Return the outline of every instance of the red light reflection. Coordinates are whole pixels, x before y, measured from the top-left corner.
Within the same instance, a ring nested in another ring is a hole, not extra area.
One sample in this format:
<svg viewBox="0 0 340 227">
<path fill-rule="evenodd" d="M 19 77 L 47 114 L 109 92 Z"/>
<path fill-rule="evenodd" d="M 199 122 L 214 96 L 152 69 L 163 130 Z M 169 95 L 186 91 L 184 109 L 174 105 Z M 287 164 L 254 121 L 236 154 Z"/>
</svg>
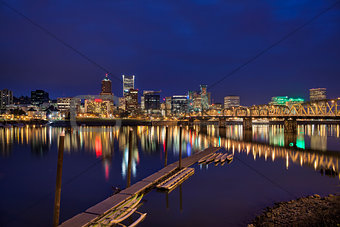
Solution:
<svg viewBox="0 0 340 227">
<path fill-rule="evenodd" d="M 98 135 L 95 140 L 95 148 L 96 156 L 97 158 L 101 156 L 102 156 L 102 148 L 101 139 Z"/>
</svg>

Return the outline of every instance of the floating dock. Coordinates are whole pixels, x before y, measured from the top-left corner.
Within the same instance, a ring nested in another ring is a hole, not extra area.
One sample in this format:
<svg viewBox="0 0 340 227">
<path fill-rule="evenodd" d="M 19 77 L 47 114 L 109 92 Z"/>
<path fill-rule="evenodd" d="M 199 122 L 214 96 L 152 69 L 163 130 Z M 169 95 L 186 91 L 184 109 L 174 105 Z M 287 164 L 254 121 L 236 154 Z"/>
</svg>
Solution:
<svg viewBox="0 0 340 227">
<path fill-rule="evenodd" d="M 177 186 L 183 182 L 192 175 L 194 174 L 194 168 L 183 168 L 175 174 L 167 179 L 161 183 L 157 185 L 157 188 L 160 189 L 171 191 L 177 187 Z"/>
<path fill-rule="evenodd" d="M 65 227 L 77 227 L 86 226 L 96 219 L 100 217 L 121 205 L 128 200 L 132 198 L 135 194 L 139 193 L 143 193 L 148 191 L 152 189 L 159 183 L 170 176 L 178 171 L 178 161 L 165 167 L 157 172 L 125 189 L 120 192 L 89 208 L 85 211 L 79 214 L 64 222 L 58 226 Z M 210 147 L 189 157 L 182 159 L 182 168 L 186 168 L 196 163 L 200 159 L 208 155 L 216 152 L 222 148 L 219 147 Z"/>
</svg>

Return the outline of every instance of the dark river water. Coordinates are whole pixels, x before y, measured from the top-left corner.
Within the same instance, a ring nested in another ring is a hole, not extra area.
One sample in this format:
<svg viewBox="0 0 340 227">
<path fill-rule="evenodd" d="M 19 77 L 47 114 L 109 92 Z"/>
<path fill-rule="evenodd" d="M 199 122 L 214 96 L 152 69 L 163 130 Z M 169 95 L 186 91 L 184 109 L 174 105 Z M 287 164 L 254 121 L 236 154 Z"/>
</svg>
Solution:
<svg viewBox="0 0 340 227">
<path fill-rule="evenodd" d="M 182 136 L 182 154 L 184 158 L 211 146 L 220 146 L 229 152 L 234 153 L 234 159 L 230 164 L 220 165 L 193 165 L 196 173 L 169 194 L 154 190 L 145 195 L 139 211 L 148 213 L 145 220 L 138 226 L 244 226 L 248 223 L 266 207 L 271 206 L 276 202 L 294 199 L 298 197 L 314 194 L 326 195 L 330 193 L 339 193 L 339 169 L 340 147 L 340 125 L 299 125 L 297 135 L 287 139 L 284 134 L 282 126 L 254 125 L 252 135 L 247 137 L 243 134 L 242 126 L 228 126 L 223 134 L 214 126 L 208 126 L 207 133 L 201 134 L 193 129 L 184 128 Z M 128 176 L 128 137 L 129 127 L 79 127 L 72 131 L 66 131 L 62 181 L 60 221 L 64 221 L 105 199 L 113 193 L 112 186 L 124 189 L 130 180 L 132 184 L 150 175 L 164 167 L 165 161 L 169 164 L 179 159 L 179 126 L 169 127 L 168 151 L 165 155 L 165 126 L 139 126 L 133 128 L 135 132 L 132 141 L 131 180 Z M 0 128 L 0 226 L 52 226 L 56 178 L 59 135 L 64 129 L 53 127 L 28 127 Z"/>
</svg>

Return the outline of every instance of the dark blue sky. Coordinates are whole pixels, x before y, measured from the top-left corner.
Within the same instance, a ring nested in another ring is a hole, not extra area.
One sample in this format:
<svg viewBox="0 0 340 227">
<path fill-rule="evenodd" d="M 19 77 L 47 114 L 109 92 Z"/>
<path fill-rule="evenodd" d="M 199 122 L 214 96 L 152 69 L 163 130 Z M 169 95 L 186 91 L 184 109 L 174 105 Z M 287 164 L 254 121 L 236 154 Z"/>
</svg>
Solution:
<svg viewBox="0 0 340 227">
<path fill-rule="evenodd" d="M 99 0 L 93 1 L 83 0 L 79 1 L 61 0 L 56 1 L 34 0 L 30 1 L 18 0 L 6 0 L 9 4 L 106 68 L 114 75 L 121 78 L 121 74 L 136 74 L 136 87 L 142 90 L 147 89 L 162 90 L 162 96 L 184 94 L 189 90 L 198 90 L 200 84 L 212 84 L 261 51 L 335 2 L 334 0 L 287 0 L 283 1 L 261 0 L 228 0 L 191 0 L 181 1 L 171 0 L 163 1 Z M 232 76 L 210 89 L 214 100 L 221 103 L 223 95 L 241 95 L 241 104 L 247 105 L 267 103 L 272 96 L 281 95 L 308 97 L 308 89 L 315 87 L 327 87 L 329 98 L 340 97 L 340 3 L 337 6 Z M 52 97 L 98 94 L 100 90 L 100 83 L 105 73 L 28 22 L 0 3 L 0 72 L 1 78 L 0 89 L 7 88 L 12 89 L 15 95 L 29 95 L 31 90 L 43 89 L 49 92 Z M 122 84 L 111 76 L 113 84 L 113 91 L 117 96 L 122 96 Z"/>
</svg>

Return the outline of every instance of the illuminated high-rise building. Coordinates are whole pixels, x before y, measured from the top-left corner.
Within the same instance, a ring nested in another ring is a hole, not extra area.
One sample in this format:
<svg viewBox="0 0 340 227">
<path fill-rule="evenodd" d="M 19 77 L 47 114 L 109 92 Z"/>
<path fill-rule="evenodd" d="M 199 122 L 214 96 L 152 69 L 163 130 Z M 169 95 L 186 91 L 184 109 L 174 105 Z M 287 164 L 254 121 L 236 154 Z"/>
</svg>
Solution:
<svg viewBox="0 0 340 227">
<path fill-rule="evenodd" d="M 59 111 L 62 112 L 68 112 L 72 109 L 71 108 L 77 111 L 79 111 L 79 109 L 81 105 L 81 99 L 77 98 L 65 97 L 61 98 L 57 98 L 57 106 Z M 75 106 L 72 106 L 73 105 Z"/>
<path fill-rule="evenodd" d="M 201 93 L 200 91 L 201 97 L 201 110 L 207 110 L 209 107 L 209 103 L 210 105 L 209 101 L 207 89 L 207 85 L 200 85 Z"/>
<path fill-rule="evenodd" d="M 144 110 L 145 110 L 145 96 L 144 98 L 145 94 L 154 92 L 150 90 L 145 90 L 144 89 L 143 94 L 141 97 L 141 109 Z"/>
<path fill-rule="evenodd" d="M 166 115 L 169 115 L 171 113 L 172 105 L 172 97 L 166 97 L 165 100 L 165 107 Z"/>
<path fill-rule="evenodd" d="M 173 113 L 177 114 L 182 113 L 186 113 L 188 109 L 187 110 L 188 104 L 188 96 L 186 95 L 173 95 L 171 99 L 171 109 Z"/>
<path fill-rule="evenodd" d="M 2 89 L 4 90 L 0 90 L 0 108 L 3 108 L 8 105 L 13 104 L 13 92 L 7 89 Z"/>
<path fill-rule="evenodd" d="M 100 95 L 112 95 L 112 83 L 110 79 L 108 78 L 108 74 L 106 74 L 104 79 L 102 80 L 101 87 L 101 91 Z"/>
<path fill-rule="evenodd" d="M 207 85 L 200 85 L 201 95 L 207 95 Z"/>
<path fill-rule="evenodd" d="M 211 93 L 209 92 L 207 92 L 207 85 L 200 85 L 200 91 L 189 91 L 188 94 L 188 101 L 187 99 L 188 111 L 191 112 L 198 112 L 200 111 L 209 109 L 209 105 L 211 104 Z"/>
<path fill-rule="evenodd" d="M 125 112 L 126 108 L 126 98 L 124 97 L 120 97 L 119 100 L 119 108 L 120 110 L 124 110 Z"/>
<path fill-rule="evenodd" d="M 224 108 L 236 107 L 240 106 L 240 97 L 238 96 L 227 96 L 225 97 L 224 98 Z"/>
<path fill-rule="evenodd" d="M 129 93 L 130 89 L 134 89 L 135 88 L 134 85 L 135 76 L 133 74 L 132 76 L 122 75 L 123 81 L 123 96 L 125 96 Z"/>
<path fill-rule="evenodd" d="M 113 108 L 112 107 L 112 102 L 108 101 L 109 100 L 95 99 L 86 99 L 85 102 L 85 113 L 89 114 L 93 114 L 97 115 L 101 117 L 109 117 L 112 112 Z"/>
<path fill-rule="evenodd" d="M 211 92 L 207 92 L 208 102 L 209 105 L 213 104 L 212 103 L 212 102 L 211 99 L 212 101 L 211 96 Z"/>
<path fill-rule="evenodd" d="M 188 111 L 191 112 L 194 110 L 194 95 L 197 93 L 193 91 L 189 91 L 188 94 L 187 99 L 188 97 Z"/>
<path fill-rule="evenodd" d="M 146 110 L 159 110 L 160 108 L 160 91 L 145 91 L 143 92 L 144 108 Z"/>
<path fill-rule="evenodd" d="M 326 88 L 315 88 L 313 89 L 309 89 L 310 93 L 310 101 L 313 102 L 323 100 L 327 99 L 326 98 Z"/>
<path fill-rule="evenodd" d="M 31 91 L 31 103 L 34 105 L 40 105 L 44 103 L 49 102 L 49 93 L 46 92 L 42 90 L 34 90 L 36 91 Z"/>
<path fill-rule="evenodd" d="M 138 108 L 138 89 L 128 89 L 130 90 L 126 93 L 125 98 L 126 106 L 126 110 L 130 111 L 135 110 L 139 109 Z"/>
</svg>

